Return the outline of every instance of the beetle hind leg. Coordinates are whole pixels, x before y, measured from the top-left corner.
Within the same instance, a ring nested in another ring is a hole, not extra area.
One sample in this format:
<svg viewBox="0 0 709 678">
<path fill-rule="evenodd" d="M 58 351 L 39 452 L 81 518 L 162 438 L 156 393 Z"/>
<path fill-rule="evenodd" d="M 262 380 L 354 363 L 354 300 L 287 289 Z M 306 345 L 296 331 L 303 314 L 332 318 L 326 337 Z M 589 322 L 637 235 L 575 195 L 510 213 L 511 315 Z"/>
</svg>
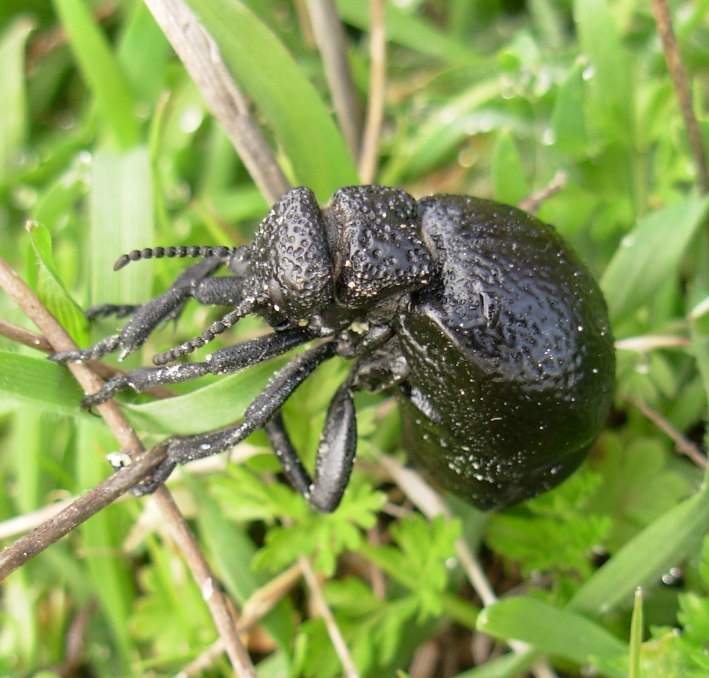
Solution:
<svg viewBox="0 0 709 678">
<path fill-rule="evenodd" d="M 355 412 L 351 385 L 347 382 L 336 391 L 330 404 L 316 454 L 315 469 L 313 479 L 303 466 L 291 442 L 279 411 L 270 419 L 264 427 L 273 450 L 280 462 L 286 479 L 315 509 L 326 513 L 333 512 L 340 504 L 351 475 L 355 456 L 357 437 Z"/>
</svg>

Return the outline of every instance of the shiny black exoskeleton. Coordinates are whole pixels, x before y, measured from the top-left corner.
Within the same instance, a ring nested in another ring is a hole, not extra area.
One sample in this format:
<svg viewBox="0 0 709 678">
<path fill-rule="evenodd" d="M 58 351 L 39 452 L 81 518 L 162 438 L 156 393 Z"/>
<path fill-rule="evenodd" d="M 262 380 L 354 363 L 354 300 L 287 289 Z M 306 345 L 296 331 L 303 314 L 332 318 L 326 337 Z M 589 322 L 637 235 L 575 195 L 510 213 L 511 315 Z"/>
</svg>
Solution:
<svg viewBox="0 0 709 678">
<path fill-rule="evenodd" d="M 399 395 L 406 450 L 437 484 L 486 510 L 511 505 L 550 489 L 572 473 L 586 456 L 607 417 L 614 379 L 614 350 L 605 303 L 591 274 L 551 227 L 513 207 L 466 196 L 436 195 L 417 201 L 403 191 L 378 185 L 340 188 L 322 210 L 311 191 L 301 187 L 285 193 L 262 222 L 251 245 L 236 248 L 184 247 L 137 250 L 117 260 L 116 269 L 137 258 L 199 256 L 205 259 L 183 273 L 164 294 L 135 309 L 108 307 L 96 312 L 134 312 L 123 331 L 86 350 L 55 354 L 56 361 L 84 360 L 120 349 L 122 356 L 138 348 L 163 319 L 178 316 L 188 298 L 233 309 L 195 339 L 153 359 L 157 367 L 140 368 L 108 381 L 101 391 L 84 399 L 87 406 L 100 403 L 126 387 L 139 391 L 212 373 L 232 373 L 315 339 L 314 344 L 279 370 L 245 413 L 242 423 L 219 431 L 169 440 L 168 459 L 145 491 L 165 479 L 176 465 L 225 450 L 263 426 L 289 481 L 317 509 L 330 512 L 338 506 L 350 477 L 356 443 L 353 391 L 390 389 Z M 312 479 L 293 449 L 279 413 L 280 406 L 317 365 L 336 354 L 352 359 L 351 371 L 331 401 Z M 202 362 L 166 365 L 199 347 L 250 312 L 262 316 L 275 331 L 266 336 L 215 351 Z M 232 275 L 210 277 L 223 264 Z"/>
</svg>

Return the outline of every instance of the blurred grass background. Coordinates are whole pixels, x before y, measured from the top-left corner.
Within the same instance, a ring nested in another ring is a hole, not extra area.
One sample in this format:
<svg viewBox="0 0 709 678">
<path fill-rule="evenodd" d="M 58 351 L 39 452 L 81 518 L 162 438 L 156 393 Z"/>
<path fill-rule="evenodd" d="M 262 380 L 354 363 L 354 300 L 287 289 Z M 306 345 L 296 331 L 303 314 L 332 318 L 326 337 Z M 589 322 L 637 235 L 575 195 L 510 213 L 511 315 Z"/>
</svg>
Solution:
<svg viewBox="0 0 709 678">
<path fill-rule="evenodd" d="M 515 204 L 564 175 L 563 188 L 541 203 L 539 217 L 555 225 L 598 276 L 607 298 L 619 347 L 617 405 L 587 465 L 561 487 L 530 503 L 489 516 L 449 499 L 453 519 L 425 519 L 381 466 L 380 452 L 401 458 L 396 411 L 385 398 L 362 395 L 358 401 L 359 463 L 342 509 L 332 516 L 315 515 L 290 489 L 273 479 L 279 470 L 259 433 L 244 447 L 246 461 L 178 477 L 172 486 L 222 584 L 238 606 L 304 554 L 313 558 L 329 605 L 361 676 L 517 676 L 545 657 L 535 675 L 579 675 L 591 665 L 604 676 L 697 676 L 709 674 L 709 541 L 709 499 L 704 478 L 709 357 L 709 245 L 707 199 L 649 4 L 638 0 L 418 1 L 386 2 L 387 82 L 376 182 L 403 187 L 417 197 L 436 192 L 469 193 Z M 175 261 L 143 262 L 113 274 L 116 255 L 142 246 L 245 243 L 268 205 L 147 9 L 138 0 L 3 1 L 0 13 L 0 252 L 31 285 L 81 346 L 114 331 L 112 320 L 88 326 L 80 309 L 100 303 L 140 303 L 168 286 L 183 265 Z M 0 603 L 0 674 L 81 676 L 172 675 L 206 652 L 218 637 L 199 593 L 147 500 L 131 499 L 106 509 L 2 583 Z M 358 182 L 357 165 L 332 110 L 332 96 L 303 2 L 191 0 L 189 5 L 209 30 L 291 184 L 312 186 L 323 203 L 339 185 Z M 67 370 L 0 336 L 0 535 L 8 544 L 19 534 L 9 521 L 91 487 L 110 472 L 103 456 L 116 446 L 100 421 L 78 409 L 80 394 Z M 261 676 L 337 676 L 344 672 L 321 619 L 309 605 L 307 589 L 298 583 L 245 639 Z M 273 371 L 273 363 L 224 379 L 181 386 L 175 403 L 127 395 L 121 401 L 148 445 L 169 434 L 200 431 L 233 421 Z M 704 145 L 708 137 L 709 1 L 669 3 Z M 315 448 L 328 402 L 346 367 L 335 361 L 320 369 L 284 408 L 294 440 L 307 459 Z M 370 83 L 370 7 L 365 0 L 338 1 L 357 100 L 365 110 Z M 191 304 L 177 326 L 166 326 L 125 368 L 149 363 L 150 355 L 197 334 L 217 313 Z M 465 577 L 455 539 L 479 555 L 485 577 L 502 601 L 482 600 Z M 32 328 L 11 301 L 0 292 L 0 319 Z M 231 342 L 262 331 L 250 318 L 218 342 Z M 230 675 L 227 661 L 217 652 L 203 675 Z M 510 653 L 512 639 L 527 641 L 531 649 Z M 644 586 L 642 617 L 633 593 Z"/>
</svg>

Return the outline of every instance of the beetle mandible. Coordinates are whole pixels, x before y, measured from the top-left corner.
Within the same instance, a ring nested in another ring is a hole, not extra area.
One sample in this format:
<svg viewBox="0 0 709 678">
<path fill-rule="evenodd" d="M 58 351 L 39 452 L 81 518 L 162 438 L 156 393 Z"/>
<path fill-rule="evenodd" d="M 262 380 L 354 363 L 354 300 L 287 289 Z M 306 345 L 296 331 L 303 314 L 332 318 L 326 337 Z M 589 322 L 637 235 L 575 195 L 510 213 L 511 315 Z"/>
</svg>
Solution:
<svg viewBox="0 0 709 678">
<path fill-rule="evenodd" d="M 260 225 L 251 244 L 238 247 L 160 247 L 134 251 L 117 259 L 116 270 L 133 260 L 154 257 L 200 257 L 204 259 L 181 274 L 166 292 L 138 307 L 99 307 L 93 314 L 133 313 L 123 330 L 87 349 L 53 354 L 61 362 L 91 359 L 119 350 L 121 357 L 139 348 L 162 320 L 178 316 L 188 299 L 232 308 L 194 339 L 153 358 L 156 367 L 141 367 L 107 381 L 101 390 L 83 400 L 86 407 L 101 403 L 127 387 L 139 391 L 204 375 L 231 373 L 284 353 L 306 341 L 314 344 L 277 371 L 237 424 L 215 432 L 169 439 L 168 458 L 142 489 L 148 492 L 168 477 L 174 466 L 223 451 L 263 427 L 290 483 L 315 508 L 329 513 L 339 505 L 351 473 L 357 440 L 353 392 L 388 390 L 397 393 L 402 416 L 405 449 L 435 483 L 485 510 L 519 503 L 557 485 L 580 465 L 601 429 L 610 407 L 614 378 L 614 349 L 605 301 L 592 275 L 552 228 L 521 210 L 488 200 L 458 195 L 434 195 L 417 201 L 401 189 L 373 185 L 342 187 L 322 210 L 309 188 L 292 188 L 275 203 Z M 336 354 L 352 360 L 350 372 L 331 400 L 311 477 L 293 448 L 278 410 L 319 364 Z M 201 362 L 169 364 L 206 343 L 251 312 L 261 316 L 274 331 L 268 335 L 214 351 Z M 211 277 L 220 266 L 226 266 L 230 275 Z"/>
</svg>

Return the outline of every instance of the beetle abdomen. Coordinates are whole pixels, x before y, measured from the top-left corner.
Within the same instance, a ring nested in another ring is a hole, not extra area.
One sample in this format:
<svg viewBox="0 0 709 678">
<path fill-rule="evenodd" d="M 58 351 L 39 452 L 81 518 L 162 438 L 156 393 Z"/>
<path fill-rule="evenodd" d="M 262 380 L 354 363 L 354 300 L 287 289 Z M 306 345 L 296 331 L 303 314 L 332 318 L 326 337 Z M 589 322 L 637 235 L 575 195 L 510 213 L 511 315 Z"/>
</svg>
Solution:
<svg viewBox="0 0 709 678">
<path fill-rule="evenodd" d="M 515 208 L 465 196 L 435 196 L 418 202 L 422 233 L 439 271 L 439 283 L 414 294 L 410 311 L 400 316 L 398 333 L 408 366 L 411 405 L 403 405 L 405 439 L 413 457 L 441 484 L 483 508 L 508 505 L 533 496 L 564 480 L 582 461 L 604 422 L 609 408 L 614 375 L 614 352 L 605 303 L 591 274 L 551 227 Z"/>
</svg>

